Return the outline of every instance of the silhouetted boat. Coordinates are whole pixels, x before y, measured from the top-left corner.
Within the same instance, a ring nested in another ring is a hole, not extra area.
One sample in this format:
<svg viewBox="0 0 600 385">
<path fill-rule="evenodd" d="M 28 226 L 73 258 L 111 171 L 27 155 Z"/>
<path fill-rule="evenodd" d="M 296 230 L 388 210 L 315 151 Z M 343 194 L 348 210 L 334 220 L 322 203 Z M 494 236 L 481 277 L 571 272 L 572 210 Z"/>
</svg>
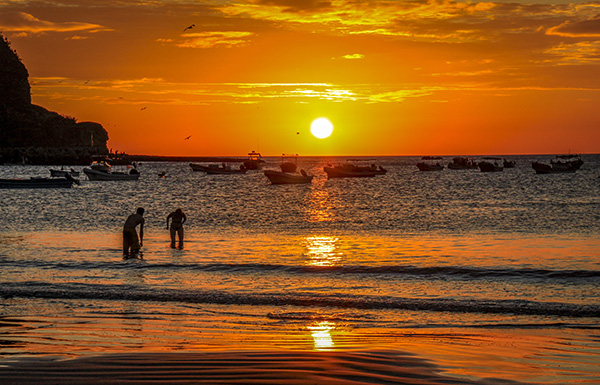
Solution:
<svg viewBox="0 0 600 385">
<path fill-rule="evenodd" d="M 421 158 L 425 162 L 420 162 L 416 165 L 419 170 L 422 171 L 439 171 L 443 170 L 444 166 L 440 163 L 438 162 L 434 163 L 432 162 L 428 162 L 426 161 L 442 160 L 442 158 L 440 157 L 429 156 L 425 156 Z"/>
<path fill-rule="evenodd" d="M 515 161 L 511 161 L 506 159 L 503 159 L 503 167 L 506 168 L 514 168 L 516 164 L 516 162 Z"/>
<path fill-rule="evenodd" d="M 280 164 L 281 171 L 284 172 L 294 173 L 297 169 L 297 161 L 298 155 L 296 154 L 282 154 L 282 160 Z"/>
<path fill-rule="evenodd" d="M 33 177 L 29 179 L 0 179 L 0 188 L 5 189 L 21 189 L 44 188 L 70 188 L 75 183 L 79 182 L 72 177 L 68 176 L 63 178 L 41 178 Z"/>
<path fill-rule="evenodd" d="M 206 166 L 203 165 L 198 163 L 189 163 L 189 165 L 193 171 L 205 171 Z"/>
<path fill-rule="evenodd" d="M 557 165 L 561 168 L 561 165 L 567 164 L 573 169 L 578 170 L 582 166 L 584 162 L 583 161 L 579 155 L 574 155 L 571 154 L 567 155 L 557 155 L 556 158 L 558 160 L 551 160 L 551 164 L 553 165 Z"/>
<path fill-rule="evenodd" d="M 573 173 L 577 171 L 577 168 L 568 163 L 552 163 L 549 165 L 537 162 L 532 162 L 532 167 L 538 175 L 539 174 L 564 173 Z"/>
<path fill-rule="evenodd" d="M 69 175 L 73 177 L 78 176 L 79 176 L 80 172 L 72 169 L 70 171 L 61 169 L 62 170 L 50 169 L 51 178 L 52 177 L 67 177 L 67 175 Z"/>
<path fill-rule="evenodd" d="M 264 173 L 271 182 L 273 184 L 302 184 L 311 183 L 313 176 L 307 175 L 303 169 L 300 173 L 278 171 L 270 170 L 265 170 Z"/>
<path fill-rule="evenodd" d="M 448 169 L 454 170 L 475 169 L 478 167 L 476 162 L 472 158 L 464 157 L 454 157 L 451 163 L 448 164 Z"/>
<path fill-rule="evenodd" d="M 352 163 L 346 163 L 346 164 L 334 166 L 328 166 L 324 167 L 324 171 L 328 176 L 328 178 L 335 178 L 358 177 L 373 177 L 377 175 L 383 175 L 388 171 L 380 166 L 379 167 L 374 164 L 367 166 L 363 166 Z M 350 159 L 349 162 L 355 162 L 359 161 L 364 162 L 369 160 L 354 160 Z"/>
<path fill-rule="evenodd" d="M 254 151 L 248 153 L 248 159 L 242 163 L 247 170 L 257 170 L 262 169 L 262 164 L 263 166 L 264 161 L 261 154 Z"/>
<path fill-rule="evenodd" d="M 208 174 L 243 174 L 247 172 L 247 170 L 244 165 L 242 165 L 238 168 L 237 169 L 225 164 L 221 164 L 223 165 L 209 165 L 204 167 L 204 171 Z"/>
<path fill-rule="evenodd" d="M 111 181 L 134 180 L 139 180 L 140 174 L 136 169 L 132 169 L 129 173 L 108 171 L 108 172 L 96 170 L 91 168 L 84 168 L 83 171 L 86 175 L 90 181 Z"/>
<path fill-rule="evenodd" d="M 486 157 L 487 160 L 482 161 L 478 163 L 478 165 L 479 169 L 483 172 L 496 172 L 503 171 L 503 166 L 497 163 L 500 158 L 498 158 Z M 493 160 L 494 162 L 491 161 Z"/>
</svg>

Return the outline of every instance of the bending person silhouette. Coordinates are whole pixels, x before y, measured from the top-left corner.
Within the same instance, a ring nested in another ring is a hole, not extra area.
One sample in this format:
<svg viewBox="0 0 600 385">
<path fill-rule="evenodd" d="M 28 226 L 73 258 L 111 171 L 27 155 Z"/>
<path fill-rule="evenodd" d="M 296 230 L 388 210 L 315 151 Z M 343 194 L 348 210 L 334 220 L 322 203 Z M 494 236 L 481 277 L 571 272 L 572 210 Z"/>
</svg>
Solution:
<svg viewBox="0 0 600 385">
<path fill-rule="evenodd" d="M 184 233 L 183 224 L 186 222 L 187 218 L 185 214 L 180 207 L 177 210 L 169 214 L 166 219 L 167 223 L 167 229 L 170 229 L 171 244 L 170 247 L 175 248 L 175 235 L 178 234 L 178 248 L 183 250 L 183 245 Z M 169 228 L 169 219 L 173 219 L 172 220 L 171 224 Z"/>
<path fill-rule="evenodd" d="M 136 213 L 129 216 L 125 222 L 123 229 L 123 253 L 124 257 L 133 257 L 139 254 L 141 246 L 143 246 L 143 235 L 144 237 L 143 229 L 145 220 L 143 219 L 144 208 L 137 208 Z M 139 239 L 135 228 L 139 225 L 140 227 Z"/>
</svg>

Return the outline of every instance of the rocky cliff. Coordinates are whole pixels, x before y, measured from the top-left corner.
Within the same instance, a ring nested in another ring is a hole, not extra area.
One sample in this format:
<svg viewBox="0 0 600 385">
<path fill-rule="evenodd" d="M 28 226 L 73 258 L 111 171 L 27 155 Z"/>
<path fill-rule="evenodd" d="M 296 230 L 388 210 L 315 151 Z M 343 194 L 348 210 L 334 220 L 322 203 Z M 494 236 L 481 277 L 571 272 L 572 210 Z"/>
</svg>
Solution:
<svg viewBox="0 0 600 385">
<path fill-rule="evenodd" d="M 0 155 L 5 162 L 19 162 L 26 161 L 36 164 L 83 164 L 88 163 L 91 155 L 108 154 L 107 146 L 108 134 L 100 124 L 91 122 L 76 122 L 75 118 L 63 116 L 39 106 L 31 104 L 31 95 L 27 69 L 21 61 L 15 50 L 12 49 L 7 39 L 0 35 Z"/>
</svg>

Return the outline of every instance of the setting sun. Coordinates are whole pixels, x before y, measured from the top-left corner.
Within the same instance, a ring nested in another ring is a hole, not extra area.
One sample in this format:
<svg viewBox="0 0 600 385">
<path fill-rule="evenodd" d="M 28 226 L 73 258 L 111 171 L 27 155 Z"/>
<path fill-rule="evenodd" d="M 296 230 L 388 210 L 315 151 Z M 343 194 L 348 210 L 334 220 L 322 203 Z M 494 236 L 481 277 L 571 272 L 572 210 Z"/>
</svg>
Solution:
<svg viewBox="0 0 600 385">
<path fill-rule="evenodd" d="M 333 130 L 333 126 L 331 122 L 326 118 L 319 118 L 314 120 L 311 124 L 311 133 L 316 137 L 320 139 L 326 138 L 331 135 Z"/>
</svg>

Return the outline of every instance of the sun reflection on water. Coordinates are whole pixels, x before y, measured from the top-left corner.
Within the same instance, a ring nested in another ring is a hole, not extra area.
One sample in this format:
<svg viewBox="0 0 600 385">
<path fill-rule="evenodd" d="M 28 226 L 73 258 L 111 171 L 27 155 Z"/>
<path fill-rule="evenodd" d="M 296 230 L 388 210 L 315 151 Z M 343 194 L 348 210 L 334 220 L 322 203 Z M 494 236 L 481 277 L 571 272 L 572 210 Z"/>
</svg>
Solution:
<svg viewBox="0 0 600 385">
<path fill-rule="evenodd" d="M 327 236 L 313 236 L 305 238 L 305 243 L 307 250 L 305 254 L 308 258 L 306 263 L 311 266 L 334 266 L 339 264 L 342 259 L 343 253 L 339 252 L 337 243 L 338 239 L 337 237 Z"/>
<path fill-rule="evenodd" d="M 331 334 L 331 330 L 335 330 L 335 323 L 330 321 L 317 321 L 312 325 L 306 327 L 311 331 L 311 333 L 314 343 L 314 350 L 325 350 L 333 348 L 335 344 L 334 343 Z"/>
</svg>

